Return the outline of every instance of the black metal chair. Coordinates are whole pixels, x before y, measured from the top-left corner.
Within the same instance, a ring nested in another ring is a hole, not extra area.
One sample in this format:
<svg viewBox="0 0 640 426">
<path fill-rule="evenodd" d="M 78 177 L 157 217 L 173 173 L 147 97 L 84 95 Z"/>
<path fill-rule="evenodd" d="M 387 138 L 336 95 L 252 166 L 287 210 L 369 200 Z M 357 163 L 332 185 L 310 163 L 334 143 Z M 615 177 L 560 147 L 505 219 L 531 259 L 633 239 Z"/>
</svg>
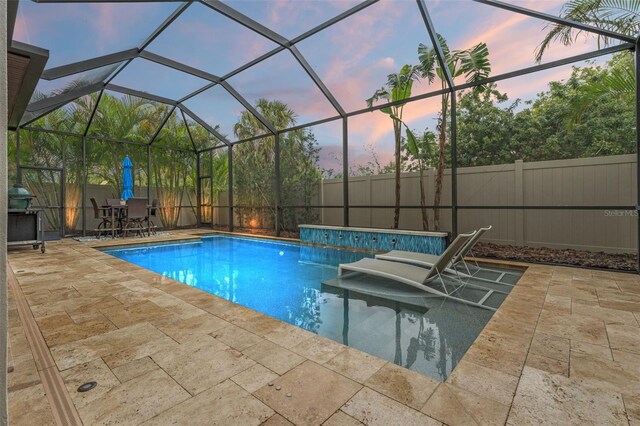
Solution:
<svg viewBox="0 0 640 426">
<path fill-rule="evenodd" d="M 148 210 L 148 214 L 146 218 L 145 217 L 145 222 L 147 223 L 149 231 L 155 235 L 156 233 L 157 226 L 156 225 L 152 219 L 153 218 L 157 219 L 158 204 L 158 200 L 157 199 L 153 199 L 151 206 Z"/>
<path fill-rule="evenodd" d="M 143 198 L 131 198 L 127 201 L 127 205 L 125 221 L 123 229 L 124 229 L 125 238 L 131 229 L 135 229 L 137 235 L 144 236 L 144 232 L 145 228 L 143 224 L 147 217 L 147 199 Z"/>
<path fill-rule="evenodd" d="M 115 209 L 114 221 L 118 224 L 116 227 L 119 234 L 123 229 L 124 222 L 126 221 L 125 212 L 123 208 L 122 209 L 123 204 L 119 198 L 106 198 L 105 201 L 105 206 L 109 206 Z"/>
<path fill-rule="evenodd" d="M 97 229 L 94 230 L 98 232 L 97 238 L 99 239 L 103 231 L 107 231 L 107 228 L 111 228 L 111 213 L 108 207 L 99 207 L 95 198 L 90 198 L 91 203 L 94 211 L 94 218 L 101 221 L 100 222 Z"/>
</svg>

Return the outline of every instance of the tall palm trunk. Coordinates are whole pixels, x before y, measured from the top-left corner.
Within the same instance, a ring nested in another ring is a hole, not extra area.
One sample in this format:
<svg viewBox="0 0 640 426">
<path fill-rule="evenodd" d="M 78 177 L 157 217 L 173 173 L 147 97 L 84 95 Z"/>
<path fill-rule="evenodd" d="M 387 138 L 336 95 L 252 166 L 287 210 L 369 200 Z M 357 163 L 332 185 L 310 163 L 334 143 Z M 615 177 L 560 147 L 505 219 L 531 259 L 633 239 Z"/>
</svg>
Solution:
<svg viewBox="0 0 640 426">
<path fill-rule="evenodd" d="M 441 199 L 444 173 L 445 163 L 445 149 L 447 129 L 447 122 L 448 102 L 449 100 L 448 95 L 443 95 L 441 115 L 438 126 L 439 128 L 439 153 L 438 166 L 436 176 L 436 184 L 434 198 L 434 230 L 439 231 L 440 210 L 439 207 Z"/>
<path fill-rule="evenodd" d="M 424 168 L 421 160 L 419 165 L 420 181 L 420 201 L 421 205 L 422 225 L 423 230 L 426 231 L 428 230 L 428 218 L 426 208 L 425 209 L 426 201 L 424 183 Z"/>
<path fill-rule="evenodd" d="M 400 209 L 400 205 L 401 173 L 401 125 L 402 125 L 400 121 L 394 120 L 393 122 L 395 141 L 395 197 L 394 220 L 393 228 L 398 230 L 399 224 Z"/>
</svg>

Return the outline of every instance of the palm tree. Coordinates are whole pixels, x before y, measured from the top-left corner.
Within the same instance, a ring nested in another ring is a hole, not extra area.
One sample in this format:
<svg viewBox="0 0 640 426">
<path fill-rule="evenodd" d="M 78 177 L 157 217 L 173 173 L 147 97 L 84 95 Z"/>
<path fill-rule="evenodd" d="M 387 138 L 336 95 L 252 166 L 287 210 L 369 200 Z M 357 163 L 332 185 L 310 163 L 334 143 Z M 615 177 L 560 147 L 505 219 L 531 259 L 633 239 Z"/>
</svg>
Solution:
<svg viewBox="0 0 640 426">
<path fill-rule="evenodd" d="M 412 86 L 414 81 L 418 79 L 418 66 L 404 65 L 399 73 L 389 74 L 386 86 L 376 90 L 371 98 L 366 100 L 367 106 L 370 107 L 377 101 L 382 99 L 388 102 L 399 102 L 408 99 L 411 95 Z M 393 121 L 393 125 L 395 142 L 395 203 L 393 228 L 397 229 L 399 225 L 400 205 L 400 193 L 401 149 L 402 135 L 401 133 L 403 109 L 406 103 L 399 103 L 389 107 L 381 108 L 382 113 L 388 114 Z"/>
<path fill-rule="evenodd" d="M 444 55 L 444 60 L 453 79 L 464 76 L 467 83 L 476 82 L 487 78 L 491 70 L 487 45 L 481 42 L 469 49 L 451 51 L 443 37 L 439 33 L 437 36 Z M 450 93 L 445 93 L 441 98 L 441 108 L 437 128 L 439 135 L 438 141 L 439 147 L 438 162 L 434 200 L 434 228 L 438 231 L 440 217 L 438 205 L 440 205 L 445 164 L 445 149 L 448 131 L 447 126 L 450 101 Z M 429 82 L 433 82 L 436 76 L 440 79 L 443 91 L 448 88 L 444 72 L 437 58 L 436 50 L 420 43 L 418 49 L 421 77 L 427 78 Z M 484 86 L 474 86 L 473 91 L 482 91 Z"/>
<path fill-rule="evenodd" d="M 436 141 L 436 134 L 426 129 L 420 139 L 416 138 L 413 132 L 407 126 L 406 130 L 407 144 L 407 150 L 413 160 L 417 163 L 417 167 L 419 172 L 420 196 L 422 223 L 423 230 L 428 230 L 428 218 L 426 208 L 426 202 L 424 182 L 424 170 L 431 165 L 431 160 L 435 157 L 434 148 Z"/>
<path fill-rule="evenodd" d="M 564 4 L 560 13 L 562 18 L 587 24 L 598 28 L 631 36 L 635 36 L 640 31 L 640 1 L 636 0 L 571 0 Z M 539 63 L 552 42 L 559 41 L 566 46 L 572 45 L 583 31 L 564 24 L 555 23 L 550 24 L 551 28 L 535 52 L 536 61 Z M 611 38 L 601 35 L 597 35 L 598 45 L 609 46 L 612 42 Z"/>
<path fill-rule="evenodd" d="M 237 209 L 240 224 L 247 222 L 250 226 L 263 228 L 268 226 L 268 222 L 275 212 L 273 209 L 275 196 L 272 184 L 274 180 L 275 139 L 270 132 L 254 115 L 247 111 L 243 111 L 233 129 L 236 138 L 243 139 L 264 135 L 265 137 L 234 146 L 234 170 L 233 191 L 236 198 L 235 202 L 244 206 L 249 206 L 249 209 Z M 296 124 L 296 113 L 281 101 L 270 101 L 266 99 L 259 99 L 255 105 L 256 110 L 277 129 L 285 129 Z"/>
<path fill-rule="evenodd" d="M 193 152 L 186 150 L 192 147 L 188 130 L 185 125 L 183 120 L 175 111 L 162 128 L 154 144 L 168 148 L 166 149 L 152 146 L 152 175 L 160 206 L 159 213 L 164 226 L 171 228 L 176 228 L 180 220 L 182 200 L 188 188 L 194 188 L 196 164 Z M 171 147 L 178 148 L 171 151 Z"/>
<path fill-rule="evenodd" d="M 126 95 L 120 99 L 104 92 L 89 129 L 89 135 L 121 140 L 128 140 L 147 144 L 149 138 L 150 128 L 157 129 L 159 125 L 156 108 L 153 102 L 139 98 Z M 112 189 L 112 196 L 118 196 L 122 187 L 122 172 L 121 161 L 128 154 L 138 170 L 145 171 L 146 167 L 138 167 L 146 163 L 146 148 L 134 145 L 99 140 L 87 139 L 87 146 L 88 164 L 92 164 L 92 174 L 99 178 L 101 182 L 108 182 Z M 93 103 L 88 101 L 76 102 L 78 110 L 89 110 L 93 109 Z M 166 110 L 166 105 L 160 108 Z M 139 180 L 138 184 L 143 184 Z"/>
<path fill-rule="evenodd" d="M 561 11 L 561 16 L 567 19 L 588 24 L 598 28 L 632 36 L 636 35 L 640 29 L 640 1 L 634 0 L 573 0 L 564 4 Z M 625 67 L 612 67 L 602 79 L 592 84 L 585 85 L 580 88 L 577 100 L 571 104 L 571 121 L 579 121 L 583 112 L 594 104 L 600 96 L 606 95 L 621 98 L 634 94 L 636 89 L 636 81 L 632 61 Z M 559 41 L 566 46 L 572 45 L 583 32 L 567 25 L 554 23 L 550 24 L 551 28 L 537 48 L 535 54 L 536 61 L 541 62 L 544 54 L 554 41 Z M 598 46 L 607 46 L 616 41 L 602 35 L 597 35 Z"/>
</svg>

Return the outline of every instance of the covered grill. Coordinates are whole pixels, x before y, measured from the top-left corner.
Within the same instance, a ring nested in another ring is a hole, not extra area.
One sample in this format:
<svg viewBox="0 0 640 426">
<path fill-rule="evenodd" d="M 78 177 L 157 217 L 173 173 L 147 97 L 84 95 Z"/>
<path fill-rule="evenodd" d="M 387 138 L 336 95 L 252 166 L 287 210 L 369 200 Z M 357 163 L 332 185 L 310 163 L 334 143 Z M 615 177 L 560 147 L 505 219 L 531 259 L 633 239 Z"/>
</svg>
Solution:
<svg viewBox="0 0 640 426">
<path fill-rule="evenodd" d="M 30 209 L 31 202 L 34 197 L 29 190 L 17 183 L 8 191 L 9 210 L 8 208 L 7 246 L 31 245 L 35 249 L 40 248 L 43 253 L 45 252 L 44 226 L 42 209 Z"/>
<path fill-rule="evenodd" d="M 13 187 L 8 190 L 9 205 L 9 209 L 14 210 L 28 210 L 34 197 L 29 190 L 17 182 Z"/>
</svg>

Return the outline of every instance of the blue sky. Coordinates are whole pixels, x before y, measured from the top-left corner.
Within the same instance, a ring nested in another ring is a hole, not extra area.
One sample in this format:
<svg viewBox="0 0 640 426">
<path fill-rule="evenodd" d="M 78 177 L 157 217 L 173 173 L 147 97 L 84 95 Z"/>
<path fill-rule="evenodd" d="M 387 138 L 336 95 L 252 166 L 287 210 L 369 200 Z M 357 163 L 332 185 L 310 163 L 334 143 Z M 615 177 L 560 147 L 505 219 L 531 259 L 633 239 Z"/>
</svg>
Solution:
<svg viewBox="0 0 640 426">
<path fill-rule="evenodd" d="M 297 46 L 342 106 L 348 111 L 365 108 L 365 99 L 385 83 L 388 74 L 399 70 L 402 65 L 417 62 L 417 43 L 430 44 L 415 0 L 382 0 L 359 13 L 301 42 Z M 180 3 L 43 4 L 21 1 L 14 38 L 50 50 L 49 68 L 137 46 L 156 27 L 177 7 Z M 451 49 L 465 49 L 483 41 L 489 46 L 493 75 L 533 65 L 534 50 L 545 34 L 545 22 L 466 0 L 426 0 L 436 30 L 446 38 Z M 194 3 L 163 33 L 149 46 L 148 50 L 217 75 L 223 75 L 275 47 L 274 43 L 198 3 Z M 303 123 L 337 115 L 334 109 L 288 51 L 284 51 L 262 63 L 231 78 L 228 82 L 252 103 L 262 97 L 285 101 L 298 115 L 298 122 Z M 292 38 L 355 5 L 356 1 L 284 0 L 234 0 L 226 3 L 287 38 Z M 168 70 L 143 59 L 137 59 L 113 81 L 117 84 L 176 99 L 206 84 L 203 80 L 172 70 Z M 350 119 L 350 161 L 357 164 L 371 160 L 369 145 L 374 148 L 383 164 L 389 161 L 393 151 L 391 120 L 378 111 Z M 243 107 L 223 90 L 216 88 L 191 99 L 185 104 L 212 125 L 219 124 L 228 135 Z M 530 99 L 543 90 L 549 81 L 567 78 L 572 67 L 562 67 L 522 78 L 501 82 L 498 87 L 512 98 Z M 324 168 L 337 165 L 341 150 L 341 123 L 334 123 L 314 127 L 314 131 L 322 148 L 321 157 Z M 437 98 L 411 104 L 405 108 L 405 118 L 411 127 L 421 130 L 427 127 L 434 128 L 439 104 Z M 594 38 L 584 38 L 570 48 L 554 45 L 543 60 L 548 61 L 596 49 Z M 512 3 L 557 15 L 563 2 L 555 0 L 512 1 Z M 440 89 L 440 82 L 420 81 L 414 85 L 413 95 Z M 61 86 L 58 81 L 41 85 L 42 90 L 51 90 Z"/>
</svg>

